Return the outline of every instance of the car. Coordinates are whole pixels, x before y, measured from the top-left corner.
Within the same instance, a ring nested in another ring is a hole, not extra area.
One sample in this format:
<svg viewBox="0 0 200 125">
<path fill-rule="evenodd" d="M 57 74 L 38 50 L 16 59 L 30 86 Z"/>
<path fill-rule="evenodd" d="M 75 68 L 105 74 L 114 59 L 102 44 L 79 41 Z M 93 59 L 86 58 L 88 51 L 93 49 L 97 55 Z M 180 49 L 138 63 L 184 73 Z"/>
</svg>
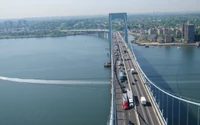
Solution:
<svg viewBox="0 0 200 125">
<path fill-rule="evenodd" d="M 126 93 L 127 92 L 125 88 L 123 88 L 122 91 L 122 93 Z"/>
<path fill-rule="evenodd" d="M 122 88 L 126 88 L 123 84 L 122 87 Z"/>
<path fill-rule="evenodd" d="M 133 124 L 129 119 L 128 124 L 129 125 L 133 125 Z"/>
<path fill-rule="evenodd" d="M 134 81 L 133 83 L 132 81 L 132 85 L 135 85 Z"/>
</svg>

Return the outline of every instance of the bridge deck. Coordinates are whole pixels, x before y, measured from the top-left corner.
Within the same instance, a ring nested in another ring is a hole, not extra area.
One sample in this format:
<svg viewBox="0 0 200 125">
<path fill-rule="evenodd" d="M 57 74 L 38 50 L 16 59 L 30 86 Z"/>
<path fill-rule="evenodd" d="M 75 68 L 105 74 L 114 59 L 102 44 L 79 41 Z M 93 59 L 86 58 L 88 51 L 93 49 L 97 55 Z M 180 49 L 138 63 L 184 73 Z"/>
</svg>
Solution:
<svg viewBox="0 0 200 125">
<path fill-rule="evenodd" d="M 135 110 L 136 109 L 132 108 L 128 110 L 124 110 L 123 107 L 122 95 L 122 91 L 120 85 L 122 85 L 126 87 L 127 88 L 128 88 L 128 84 L 124 82 L 123 83 L 119 83 L 119 79 L 117 78 L 119 78 L 118 73 L 119 75 L 119 71 L 123 70 L 123 71 L 125 70 L 121 67 L 119 70 L 115 65 L 116 71 L 114 76 L 114 81 L 116 84 L 116 101 L 117 115 L 118 125 L 128 125 L 128 122 L 129 120 L 133 122 L 131 123 L 135 123 L 133 124 L 136 125 L 136 117 Z M 116 60 L 116 56 L 114 56 L 114 63 Z M 113 44 L 113 48 L 115 45 L 116 44 Z M 116 42 L 115 39 L 114 41 Z M 116 47 L 115 50 L 116 52 Z M 119 52 L 118 54 L 120 54 Z"/>
<path fill-rule="evenodd" d="M 158 125 L 162 123 L 160 122 L 154 106 L 152 101 L 149 96 L 143 82 L 138 74 L 134 74 L 134 75 L 129 71 L 125 71 L 127 74 L 128 81 L 130 81 L 131 82 L 127 84 L 121 83 L 127 88 L 131 89 L 135 98 L 135 101 L 137 108 L 138 115 L 140 123 L 137 123 L 137 118 L 136 114 L 135 109 L 124 110 L 122 107 L 122 93 L 119 85 L 120 84 L 116 84 L 116 98 L 117 110 L 118 124 L 121 125 L 127 125 L 128 120 L 130 120 L 136 125 L 136 124 L 147 125 L 145 124 L 152 125 Z M 130 69 L 132 68 L 136 70 L 138 69 L 135 67 L 134 60 L 133 61 L 128 52 L 124 53 L 124 50 L 128 51 L 127 50 L 127 46 L 118 33 L 117 40 L 113 42 L 113 48 L 115 48 L 116 41 L 120 41 L 119 44 L 119 48 L 121 52 L 121 57 L 122 55 L 123 59 L 127 59 L 129 60 L 124 60 L 124 68 L 126 69 Z M 147 102 L 147 106 L 143 106 L 140 102 L 140 97 L 143 96 L 146 98 Z M 116 78 L 115 79 L 116 83 L 117 83 Z M 133 84 L 130 84 L 134 82 L 134 86 Z M 120 70 L 125 70 L 123 69 L 119 69 Z M 114 58 L 116 59 L 115 55 Z M 118 69 L 117 68 L 117 71 L 118 73 Z"/>
</svg>

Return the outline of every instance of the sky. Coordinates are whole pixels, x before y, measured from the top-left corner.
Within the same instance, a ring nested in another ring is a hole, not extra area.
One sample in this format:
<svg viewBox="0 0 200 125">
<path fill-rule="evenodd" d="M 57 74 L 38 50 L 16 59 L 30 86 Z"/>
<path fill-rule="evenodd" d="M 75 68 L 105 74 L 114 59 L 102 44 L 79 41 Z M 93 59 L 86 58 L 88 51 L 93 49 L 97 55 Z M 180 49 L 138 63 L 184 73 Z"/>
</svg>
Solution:
<svg viewBox="0 0 200 125">
<path fill-rule="evenodd" d="M 93 15 L 98 15 L 111 13 L 118 12 L 126 12 L 132 14 L 142 13 L 165 12 L 173 12 L 200 11 L 200 0 L 1 0 L 0 7 L 0 19 L 20 18 L 37 17 L 41 17 L 64 16 L 70 16 Z"/>
</svg>

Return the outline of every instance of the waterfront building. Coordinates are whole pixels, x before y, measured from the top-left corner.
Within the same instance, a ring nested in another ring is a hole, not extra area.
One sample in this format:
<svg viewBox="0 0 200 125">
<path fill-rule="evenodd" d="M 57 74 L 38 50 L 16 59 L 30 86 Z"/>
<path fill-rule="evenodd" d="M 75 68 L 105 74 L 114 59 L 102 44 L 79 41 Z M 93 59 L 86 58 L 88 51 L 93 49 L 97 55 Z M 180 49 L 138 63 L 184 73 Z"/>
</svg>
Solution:
<svg viewBox="0 0 200 125">
<path fill-rule="evenodd" d="M 176 36 L 177 38 L 181 38 L 181 31 L 179 30 L 176 31 Z"/>
<path fill-rule="evenodd" d="M 157 31 L 158 35 L 162 35 L 163 33 L 163 31 L 160 27 Z"/>
<path fill-rule="evenodd" d="M 162 43 L 164 42 L 164 39 L 162 37 L 158 37 L 157 40 L 157 42 Z"/>
<path fill-rule="evenodd" d="M 172 42 L 172 36 L 170 34 L 166 34 L 165 37 L 165 42 L 170 43 L 168 42 Z"/>
<path fill-rule="evenodd" d="M 169 30 L 167 28 L 163 28 L 163 33 L 164 35 L 169 34 Z"/>
<path fill-rule="evenodd" d="M 182 38 L 184 39 L 185 27 L 184 23 L 182 26 Z"/>
<path fill-rule="evenodd" d="M 187 43 L 191 43 L 195 41 L 195 29 L 193 24 L 189 24 L 189 22 L 183 26 L 184 35 L 182 36 L 184 36 L 184 40 L 188 41 L 187 42 Z"/>
<path fill-rule="evenodd" d="M 149 35 L 154 34 L 156 34 L 155 29 L 151 28 L 148 30 L 148 33 Z"/>
</svg>

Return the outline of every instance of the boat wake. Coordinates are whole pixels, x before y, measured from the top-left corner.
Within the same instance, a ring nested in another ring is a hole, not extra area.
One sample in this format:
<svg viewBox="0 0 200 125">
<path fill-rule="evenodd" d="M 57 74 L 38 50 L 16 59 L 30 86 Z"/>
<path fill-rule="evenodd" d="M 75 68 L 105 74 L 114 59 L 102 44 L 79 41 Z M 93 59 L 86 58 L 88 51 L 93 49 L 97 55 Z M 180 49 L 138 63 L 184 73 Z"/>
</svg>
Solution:
<svg viewBox="0 0 200 125">
<path fill-rule="evenodd" d="M 15 78 L 0 76 L 0 80 L 8 81 L 13 82 L 22 83 L 26 83 L 41 84 L 50 84 L 54 85 L 55 83 L 55 85 L 62 84 L 109 84 L 109 81 L 97 81 L 81 80 L 51 80 L 35 79 L 29 79 Z"/>
</svg>

